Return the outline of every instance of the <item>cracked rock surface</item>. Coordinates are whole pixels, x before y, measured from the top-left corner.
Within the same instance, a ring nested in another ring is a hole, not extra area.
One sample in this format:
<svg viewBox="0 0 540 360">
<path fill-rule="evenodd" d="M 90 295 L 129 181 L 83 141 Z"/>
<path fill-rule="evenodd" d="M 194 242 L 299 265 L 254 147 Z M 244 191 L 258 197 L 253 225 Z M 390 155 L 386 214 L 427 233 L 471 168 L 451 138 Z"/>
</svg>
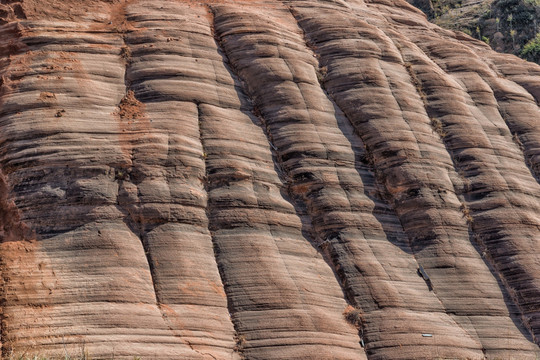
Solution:
<svg viewBox="0 0 540 360">
<path fill-rule="evenodd" d="M 494 52 L 484 43 L 429 23 L 423 14 L 402 0 L 191 1 L 171 0 L 1 0 L 0 11 L 0 336 L 2 354 L 36 354 L 62 356 L 86 350 L 94 358 L 211 359 L 538 359 L 540 348 L 540 66 Z"/>
</svg>

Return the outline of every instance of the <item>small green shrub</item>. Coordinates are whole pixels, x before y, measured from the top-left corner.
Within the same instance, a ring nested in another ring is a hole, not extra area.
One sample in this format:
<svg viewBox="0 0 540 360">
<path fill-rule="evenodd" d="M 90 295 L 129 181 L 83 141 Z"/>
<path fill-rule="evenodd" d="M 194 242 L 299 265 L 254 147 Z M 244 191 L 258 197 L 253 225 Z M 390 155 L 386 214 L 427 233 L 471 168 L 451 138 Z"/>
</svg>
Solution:
<svg viewBox="0 0 540 360">
<path fill-rule="evenodd" d="M 540 62 L 540 33 L 537 33 L 535 37 L 528 42 L 523 48 L 521 52 L 521 57 L 529 61 L 536 62 Z"/>
</svg>

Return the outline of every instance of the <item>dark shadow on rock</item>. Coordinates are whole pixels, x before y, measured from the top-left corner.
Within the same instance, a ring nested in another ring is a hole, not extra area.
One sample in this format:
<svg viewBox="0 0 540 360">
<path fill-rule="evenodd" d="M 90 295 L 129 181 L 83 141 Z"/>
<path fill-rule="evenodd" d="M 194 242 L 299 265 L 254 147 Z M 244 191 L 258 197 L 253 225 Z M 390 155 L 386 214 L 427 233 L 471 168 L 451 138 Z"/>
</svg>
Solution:
<svg viewBox="0 0 540 360">
<path fill-rule="evenodd" d="M 345 280 L 336 273 L 336 265 L 332 263 L 333 256 L 319 244 L 317 242 L 317 237 L 313 229 L 312 218 L 308 213 L 307 205 L 303 199 L 297 196 L 291 194 L 290 187 L 292 184 L 281 164 L 277 147 L 272 142 L 264 119 L 262 115 L 258 114 L 254 105 L 254 101 L 246 91 L 248 91 L 242 81 L 231 67 L 229 60 L 222 50 L 218 40 L 216 39 L 218 46 L 218 51 L 229 74 L 235 83 L 234 87 L 241 105 L 241 110 L 245 115 L 249 117 L 253 124 L 260 128 L 265 135 L 268 141 L 268 148 L 272 155 L 274 170 L 281 182 L 280 193 L 283 199 L 291 204 L 295 210 L 295 213 L 301 221 L 301 232 L 302 236 L 322 257 L 332 271 L 341 290 L 344 298 L 349 304 L 354 304 L 353 295 L 347 294 L 346 287 L 343 282 Z"/>
<path fill-rule="evenodd" d="M 531 332 L 528 331 L 526 327 L 525 327 L 521 318 L 521 312 L 516 303 L 512 299 L 508 292 L 507 288 L 503 283 L 498 273 L 484 255 L 484 252 L 478 243 L 475 239 L 475 234 L 469 230 L 469 234 L 470 242 L 480 255 L 486 267 L 488 268 L 495 278 L 500 289 L 506 306 L 509 312 L 509 316 L 516 327 L 527 340 L 534 342 Z"/>
<path fill-rule="evenodd" d="M 388 204 L 379 193 L 375 193 L 368 191 L 367 187 L 377 188 L 377 181 L 373 170 L 369 164 L 369 157 L 361 139 L 356 133 L 352 125 L 346 116 L 328 94 L 326 94 L 328 99 L 332 102 L 335 110 L 335 116 L 338 126 L 344 137 L 346 137 L 350 144 L 355 156 L 355 169 L 362 180 L 364 193 L 374 204 L 372 214 L 378 221 L 382 227 L 388 241 L 398 247 L 404 252 L 410 255 L 413 254 L 408 238 L 401 225 L 400 221 L 391 204 Z"/>
</svg>

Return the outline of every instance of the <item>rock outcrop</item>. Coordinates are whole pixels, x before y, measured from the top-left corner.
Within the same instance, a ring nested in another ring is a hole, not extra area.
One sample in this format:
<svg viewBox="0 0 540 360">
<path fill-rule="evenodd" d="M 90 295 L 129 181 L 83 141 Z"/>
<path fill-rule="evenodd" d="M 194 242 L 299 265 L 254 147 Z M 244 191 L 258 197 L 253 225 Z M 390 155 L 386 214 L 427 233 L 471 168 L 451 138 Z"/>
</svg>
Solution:
<svg viewBox="0 0 540 360">
<path fill-rule="evenodd" d="M 486 44 L 430 24 L 424 15 L 403 0 L 193 1 L 168 0 L 80 1 L 2 0 L 0 34 L 0 212 L 1 336 L 2 354 L 59 354 L 87 351 L 95 358 L 210 359 L 382 359 L 485 358 L 538 359 L 540 352 L 540 66 L 494 52 Z"/>
</svg>

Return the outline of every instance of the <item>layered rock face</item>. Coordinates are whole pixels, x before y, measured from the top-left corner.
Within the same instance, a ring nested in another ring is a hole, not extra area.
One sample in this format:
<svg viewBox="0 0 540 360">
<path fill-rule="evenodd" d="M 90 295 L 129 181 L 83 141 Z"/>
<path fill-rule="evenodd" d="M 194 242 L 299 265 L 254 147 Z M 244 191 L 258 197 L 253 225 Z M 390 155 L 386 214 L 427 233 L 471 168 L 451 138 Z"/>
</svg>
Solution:
<svg viewBox="0 0 540 360">
<path fill-rule="evenodd" d="M 94 358 L 215 359 L 424 359 L 443 358 L 492 359 L 538 359 L 540 330 L 540 66 L 491 51 L 488 46 L 463 35 L 438 28 L 403 0 L 194 1 L 142 0 L 114 1 L 2 0 L 0 34 L 0 210 L 1 338 L 2 354 L 64 355 L 86 351 Z"/>
</svg>

